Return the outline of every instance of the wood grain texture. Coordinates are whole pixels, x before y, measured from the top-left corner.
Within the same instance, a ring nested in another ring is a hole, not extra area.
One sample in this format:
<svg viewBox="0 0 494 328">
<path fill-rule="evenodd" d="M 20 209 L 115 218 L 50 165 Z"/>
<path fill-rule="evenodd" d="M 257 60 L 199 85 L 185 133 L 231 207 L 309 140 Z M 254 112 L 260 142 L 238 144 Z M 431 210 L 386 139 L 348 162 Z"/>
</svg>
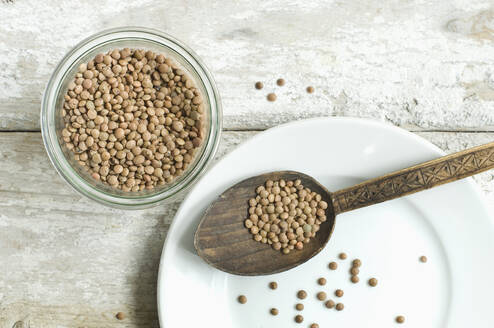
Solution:
<svg viewBox="0 0 494 328">
<path fill-rule="evenodd" d="M 61 180 L 51 165 L 45 153 L 40 133 L 0 133 L 0 277 L 0 328 L 12 328 L 16 322 L 21 322 L 15 328 L 24 327 L 157 327 L 156 296 L 156 285 L 159 260 L 166 233 L 180 201 L 146 210 L 129 212 L 107 208 L 79 196 Z M 219 157 L 253 133 L 230 133 L 223 141 L 217 155 Z M 120 311 L 124 312 L 127 318 L 122 321 L 115 320 L 115 314 Z"/>
<path fill-rule="evenodd" d="M 296 119 L 318 116 L 348 116 L 369 117 L 414 130 L 494 130 L 494 8 L 491 0 L 423 1 L 377 1 L 355 0 L 310 1 L 298 0 L 287 2 L 283 0 L 238 2 L 219 0 L 182 1 L 140 0 L 128 2 L 114 0 L 96 1 L 47 0 L 43 1 L 18 1 L 0 4 L 0 130 L 39 130 L 38 114 L 42 92 L 55 65 L 72 46 L 89 35 L 106 28 L 127 25 L 142 25 L 168 32 L 191 46 L 203 59 L 212 72 L 223 99 L 226 129 L 261 129 Z M 279 97 L 274 104 L 265 100 L 267 93 L 275 91 Z M 286 80 L 286 86 L 276 88 L 275 81 L 280 76 Z M 265 88 L 261 91 L 254 90 L 254 82 L 264 81 Z M 309 95 L 304 91 L 307 85 L 315 86 L 315 92 Z"/>
<path fill-rule="evenodd" d="M 282 272 L 304 263 L 322 250 L 328 241 L 334 229 L 335 219 L 331 198 L 328 190 L 311 177 L 299 172 L 291 171 L 278 171 L 255 176 L 242 181 L 231 187 L 219 196 L 206 211 L 195 233 L 194 244 L 198 254 L 209 264 L 223 271 L 233 274 L 251 276 L 272 274 Z M 293 251 L 285 255 L 280 250 L 276 251 L 269 245 L 254 241 L 253 236 L 243 224 L 248 215 L 248 200 L 256 196 L 256 188 L 265 184 L 267 180 L 278 181 L 282 179 L 288 181 L 294 181 L 300 179 L 303 186 L 320 195 L 329 206 L 326 212 L 327 220 L 321 224 L 316 236 L 300 250 Z"/>
<path fill-rule="evenodd" d="M 142 211 L 130 212 L 110 209 L 87 200 L 78 195 L 64 183 L 51 166 L 45 153 L 39 133 L 0 133 L 0 277 L 0 328 L 11 328 L 19 321 L 18 327 L 157 327 L 156 298 L 156 280 L 161 249 L 169 226 L 179 204 L 175 203 Z M 494 133 L 418 133 L 449 153 L 482 144 L 494 140 Z M 218 158 L 258 132 L 225 132 L 218 153 Z M 494 210 L 494 188 L 492 172 L 486 172 L 474 177 L 487 196 L 490 205 Z M 113 317 L 119 311 L 125 312 L 128 318 L 120 322 Z"/>
<path fill-rule="evenodd" d="M 465 178 L 494 168 L 494 142 L 467 149 L 426 162 L 422 163 L 377 177 L 333 193 L 332 198 L 334 209 L 337 214 L 380 203 L 389 200 L 401 197 Z"/>
</svg>

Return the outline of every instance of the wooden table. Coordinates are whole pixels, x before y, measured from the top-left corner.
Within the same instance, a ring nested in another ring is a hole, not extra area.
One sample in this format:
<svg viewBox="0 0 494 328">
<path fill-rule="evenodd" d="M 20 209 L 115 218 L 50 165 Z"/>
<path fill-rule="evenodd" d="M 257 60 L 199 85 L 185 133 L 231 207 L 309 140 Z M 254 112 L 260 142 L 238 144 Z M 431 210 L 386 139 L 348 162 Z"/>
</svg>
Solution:
<svg viewBox="0 0 494 328">
<path fill-rule="evenodd" d="M 432 0 L 375 1 L 357 0 L 311 1 L 162 1 L 48 1 L 4 0 L 0 2 L 0 327 L 157 327 L 156 286 L 158 266 L 163 243 L 179 202 L 146 210 L 131 212 L 106 208 L 79 196 L 61 180 L 46 157 L 39 130 L 40 101 L 44 87 L 54 66 L 69 49 L 86 36 L 106 28 L 127 25 L 138 25 L 156 28 L 176 36 L 195 49 L 212 71 L 223 99 L 224 131 L 217 159 L 263 129 L 289 121 L 318 116 L 359 116 L 387 122 L 412 131 L 450 152 L 494 140 L 494 10 L 491 0 L 436 1 Z M 475 178 L 494 206 L 492 172 Z M 266 101 L 266 93 L 277 92 L 278 100 L 272 104 Z M 262 91 L 255 90 L 253 86 L 258 79 L 266 85 Z M 279 76 L 288 82 L 282 88 L 274 86 Z M 119 322 L 114 315 L 123 311 L 127 317 Z M 304 91 L 309 84 L 316 88 L 311 96 Z"/>
</svg>

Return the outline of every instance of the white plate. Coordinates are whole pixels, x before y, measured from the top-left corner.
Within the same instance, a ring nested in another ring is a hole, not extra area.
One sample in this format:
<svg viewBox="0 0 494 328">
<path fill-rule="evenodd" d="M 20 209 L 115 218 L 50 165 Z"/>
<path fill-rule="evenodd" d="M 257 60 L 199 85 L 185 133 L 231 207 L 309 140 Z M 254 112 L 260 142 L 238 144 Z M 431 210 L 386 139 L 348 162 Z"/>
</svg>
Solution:
<svg viewBox="0 0 494 328">
<path fill-rule="evenodd" d="M 385 173 L 438 157 L 442 152 L 430 143 L 402 129 L 366 120 L 343 118 L 323 118 L 291 123 L 265 131 L 246 142 L 221 160 L 201 179 L 183 202 L 170 228 L 161 261 L 158 284 L 158 303 L 161 328 L 270 328 L 308 327 L 313 321 L 324 327 L 396 327 L 395 317 L 403 314 L 407 322 L 399 327 L 479 327 L 493 327 L 491 298 L 494 294 L 494 225 L 481 194 L 471 179 L 456 182 L 423 192 L 338 216 L 332 239 L 321 253 L 306 263 L 290 271 L 270 276 L 244 277 L 227 274 L 209 266 L 196 255 L 193 246 L 193 234 L 203 211 L 213 199 L 230 186 L 250 176 L 277 170 L 295 170 L 309 174 L 333 191 Z M 327 309 L 315 297 L 316 291 L 323 290 L 335 301 L 333 293 L 338 287 L 346 292 L 340 300 L 346 306 L 342 312 Z M 304 324 L 296 324 L 293 319 L 297 312 L 293 307 L 298 301 L 295 295 L 298 289 L 304 289 L 310 294 L 305 301 Z M 357 257 L 362 260 L 360 283 L 354 285 L 349 280 L 350 260 Z M 338 271 L 330 271 L 326 265 L 343 250 L 350 258 L 340 262 Z M 235 301 L 239 293 L 248 296 L 248 304 L 241 305 Z M 378 278 L 379 284 L 375 289 L 365 283 L 372 277 Z M 267 287 L 269 281 L 278 281 L 279 288 L 274 292 Z M 326 276 L 328 283 L 325 287 L 318 286 L 315 280 Z M 269 314 L 270 307 L 277 307 L 281 313 L 275 317 Z M 426 264 L 420 263 L 418 257 L 425 254 L 429 260 Z"/>
</svg>

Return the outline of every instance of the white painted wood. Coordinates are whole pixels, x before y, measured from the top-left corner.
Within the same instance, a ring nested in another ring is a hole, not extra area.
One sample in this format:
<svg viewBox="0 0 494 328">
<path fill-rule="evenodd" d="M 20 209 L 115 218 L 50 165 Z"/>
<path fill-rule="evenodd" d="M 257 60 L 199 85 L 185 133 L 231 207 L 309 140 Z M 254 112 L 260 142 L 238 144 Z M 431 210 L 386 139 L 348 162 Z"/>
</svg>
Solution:
<svg viewBox="0 0 494 328">
<path fill-rule="evenodd" d="M 38 116 L 41 93 L 55 65 L 70 48 L 87 36 L 106 28 L 127 25 L 139 25 L 156 28 L 169 33 L 186 42 L 203 58 L 215 77 L 223 99 L 226 129 L 264 128 L 300 118 L 327 115 L 370 117 L 412 129 L 467 130 L 494 130 L 494 13 L 491 0 L 463 0 L 447 1 L 425 0 L 385 0 L 381 1 L 351 0 L 310 1 L 298 0 L 244 1 L 206 0 L 177 2 L 168 0 L 104 1 L 31 1 L 15 0 L 0 3 L 0 128 L 6 130 L 35 130 L 39 128 Z M 269 104 L 264 97 L 271 91 L 278 93 L 278 101 Z M 288 83 L 282 88 L 275 87 L 275 79 L 283 76 Z M 266 84 L 264 91 L 256 91 L 253 86 L 258 79 Z M 315 94 L 307 95 L 304 90 L 308 84 L 316 88 Z"/>
<path fill-rule="evenodd" d="M 12 328 L 16 322 L 20 322 L 16 328 L 27 327 L 157 327 L 156 298 L 156 285 L 158 265 L 162 247 L 167 231 L 179 203 L 134 212 L 109 209 L 79 196 L 64 183 L 52 167 L 45 153 L 39 133 L 4 133 L 0 134 L 0 328 Z M 494 133 L 437 133 L 418 133 L 448 152 L 455 151 L 494 140 Z M 217 157 L 221 157 L 240 143 L 258 132 L 225 132 Z M 486 194 L 489 202 L 494 208 L 494 194 L 493 173 L 486 172 L 475 178 Z M 114 316 L 120 310 L 128 316 L 124 321 L 118 321 Z"/>
<path fill-rule="evenodd" d="M 156 298 L 156 284 L 159 259 L 168 227 L 178 206 L 179 202 L 142 211 L 123 211 L 110 209 L 80 197 L 62 181 L 51 165 L 45 153 L 39 133 L 0 133 L 0 328 L 11 327 L 20 320 L 30 327 L 157 327 Z M 218 158 L 254 133 L 228 132 L 218 152 Z M 114 316 L 120 310 L 128 316 L 123 322 L 116 320 Z"/>
<path fill-rule="evenodd" d="M 0 131 L 39 131 L 39 109 L 42 92 L 55 65 L 72 46 L 89 35 L 110 27 L 136 25 L 156 28 L 180 38 L 198 53 L 213 73 L 223 99 L 225 129 L 234 131 L 225 132 L 217 158 L 262 129 L 297 119 L 318 116 L 348 116 L 369 117 L 417 131 L 494 131 L 494 11 L 491 0 L 466 0 L 444 1 L 427 0 L 395 1 L 338 0 L 322 1 L 285 0 L 232 2 L 223 0 L 172 1 L 144 0 L 127 1 L 12 0 L 0 2 Z M 156 299 L 156 277 L 162 245 L 179 202 L 142 211 L 127 212 L 105 208 L 78 196 L 57 175 L 46 156 L 39 133 L 2 132 L 0 136 L 0 328 L 57 327 L 157 327 Z M 494 133 L 419 132 L 448 153 L 494 140 Z M 494 208 L 493 173 L 486 172 L 475 178 Z M 265 100 L 266 93 L 275 91 L 279 99 L 272 104 Z M 275 87 L 278 76 L 288 81 L 284 87 Z M 258 92 L 253 86 L 256 81 L 264 82 L 265 88 Z M 304 91 L 309 84 L 317 90 L 311 96 Z M 120 310 L 127 318 L 119 322 L 114 316 Z"/>
</svg>

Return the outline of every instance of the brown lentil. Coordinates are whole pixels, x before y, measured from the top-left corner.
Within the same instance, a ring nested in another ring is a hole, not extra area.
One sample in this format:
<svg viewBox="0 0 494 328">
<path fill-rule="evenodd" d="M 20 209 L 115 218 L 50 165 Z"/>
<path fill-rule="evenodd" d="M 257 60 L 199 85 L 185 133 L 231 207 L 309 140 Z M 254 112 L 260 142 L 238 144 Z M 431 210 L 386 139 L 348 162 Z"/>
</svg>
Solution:
<svg viewBox="0 0 494 328">
<path fill-rule="evenodd" d="M 308 296 L 307 295 L 306 291 L 302 290 L 300 290 L 299 292 L 298 290 L 297 297 L 300 299 L 304 299 Z"/>
<path fill-rule="evenodd" d="M 296 310 L 300 311 L 304 310 L 304 305 L 300 303 L 297 303 L 295 307 L 296 309 Z"/>
<path fill-rule="evenodd" d="M 340 253 L 339 255 L 339 259 L 343 260 L 347 259 L 347 254 L 345 253 Z"/>
<path fill-rule="evenodd" d="M 269 93 L 267 96 L 267 100 L 271 102 L 274 102 L 277 98 L 276 94 L 274 93 Z"/>
<path fill-rule="evenodd" d="M 307 93 L 313 93 L 314 91 L 314 87 L 310 86 L 309 85 L 306 89 Z"/>
<path fill-rule="evenodd" d="M 329 300 L 325 302 L 325 306 L 328 308 L 334 308 L 335 306 L 335 302 L 333 300 Z"/>
<path fill-rule="evenodd" d="M 323 207 L 327 208 L 327 203 L 321 200 L 320 195 L 303 186 L 300 180 L 290 181 L 281 180 L 275 181 L 268 180 L 264 185 L 258 186 L 255 190 L 256 196 L 248 200 L 249 207 L 248 211 L 249 217 L 244 220 L 244 225 L 250 232 L 256 241 L 270 244 L 274 250 L 280 251 L 284 254 L 288 254 L 293 250 L 299 250 L 303 249 L 305 244 L 315 237 L 320 228 L 320 224 L 326 220 L 326 215 Z M 318 210 L 322 211 L 318 215 Z"/>
<path fill-rule="evenodd" d="M 279 78 L 278 80 L 277 78 L 276 84 L 279 86 L 284 86 L 285 84 L 285 80 L 283 78 Z"/>
<path fill-rule="evenodd" d="M 316 323 L 312 323 L 314 324 L 311 324 L 310 328 L 319 328 L 319 325 Z"/>
<path fill-rule="evenodd" d="M 302 315 L 296 315 L 294 320 L 295 320 L 296 323 L 302 323 L 304 319 Z"/>
<path fill-rule="evenodd" d="M 350 269 L 350 271 L 351 275 L 355 276 L 359 274 L 360 271 L 359 270 L 357 267 L 354 267 Z"/>
<path fill-rule="evenodd" d="M 275 316 L 278 315 L 279 312 L 278 309 L 274 308 L 271 308 L 270 311 L 271 315 Z"/>
<path fill-rule="evenodd" d="M 344 294 L 343 290 L 339 289 L 338 288 L 335 292 L 335 296 L 340 297 L 342 297 Z"/>
<path fill-rule="evenodd" d="M 125 319 L 125 314 L 123 312 L 119 312 L 116 314 L 116 318 L 119 320 L 121 320 Z"/>
<path fill-rule="evenodd" d="M 337 303 L 335 307 L 337 311 L 342 311 L 344 308 L 344 304 L 342 303 Z"/>
<path fill-rule="evenodd" d="M 326 279 L 322 277 L 320 278 L 319 278 L 317 282 L 318 282 L 319 285 L 324 286 L 326 283 Z"/>
<path fill-rule="evenodd" d="M 335 262 L 330 262 L 328 266 L 330 268 L 328 269 L 335 270 L 336 270 L 338 266 L 339 265 Z"/>
<path fill-rule="evenodd" d="M 109 50 L 106 54 L 99 54 L 87 63 L 81 64 L 66 92 L 62 110 L 64 126 L 61 132 L 61 137 L 67 149 L 71 150 L 81 167 L 86 170 L 93 178 L 124 192 L 134 192 L 169 184 L 189 167 L 204 137 L 203 118 L 204 107 L 201 92 L 197 89 L 193 80 L 169 58 L 147 51 L 126 48 Z"/>
<path fill-rule="evenodd" d="M 373 287 L 377 286 L 378 282 L 379 281 L 375 278 L 371 278 L 370 280 L 369 278 L 368 284 Z"/>
<path fill-rule="evenodd" d="M 240 295 L 238 298 L 238 302 L 241 304 L 245 304 L 247 301 L 247 297 L 244 295 Z"/>
<path fill-rule="evenodd" d="M 420 262 L 425 263 L 427 262 L 427 257 L 426 256 L 422 256 L 419 258 Z"/>
<path fill-rule="evenodd" d="M 263 83 L 259 81 L 255 83 L 255 88 L 259 90 L 263 88 Z"/>
<path fill-rule="evenodd" d="M 359 281 L 359 277 L 357 276 L 352 276 L 350 280 L 351 280 L 352 283 L 358 283 Z"/>
<path fill-rule="evenodd" d="M 277 282 L 270 282 L 269 284 L 269 288 L 273 290 L 277 289 L 278 285 Z"/>
<path fill-rule="evenodd" d="M 401 316 L 397 316 L 396 318 L 396 322 L 400 324 L 404 323 L 405 321 L 405 317 L 400 315 Z"/>
<path fill-rule="evenodd" d="M 317 295 L 316 294 L 318 300 L 323 301 L 325 300 L 327 296 L 325 292 L 318 292 Z"/>
</svg>

